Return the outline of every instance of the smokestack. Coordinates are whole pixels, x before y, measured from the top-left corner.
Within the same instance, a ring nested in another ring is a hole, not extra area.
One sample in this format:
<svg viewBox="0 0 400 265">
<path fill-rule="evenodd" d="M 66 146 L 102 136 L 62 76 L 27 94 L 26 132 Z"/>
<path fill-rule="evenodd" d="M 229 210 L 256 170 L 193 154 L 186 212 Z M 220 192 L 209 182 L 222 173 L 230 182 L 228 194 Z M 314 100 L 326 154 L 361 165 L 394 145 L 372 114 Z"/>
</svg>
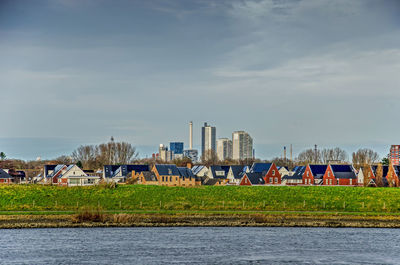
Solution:
<svg viewBox="0 0 400 265">
<path fill-rule="evenodd" d="M 317 147 L 316 143 L 314 147 L 315 157 L 315 163 L 317 163 Z"/>
<path fill-rule="evenodd" d="M 286 162 L 286 146 L 284 146 L 284 159 Z"/>
<path fill-rule="evenodd" d="M 193 123 L 194 122 L 190 121 L 189 126 L 189 150 L 192 150 L 193 148 Z"/>
</svg>

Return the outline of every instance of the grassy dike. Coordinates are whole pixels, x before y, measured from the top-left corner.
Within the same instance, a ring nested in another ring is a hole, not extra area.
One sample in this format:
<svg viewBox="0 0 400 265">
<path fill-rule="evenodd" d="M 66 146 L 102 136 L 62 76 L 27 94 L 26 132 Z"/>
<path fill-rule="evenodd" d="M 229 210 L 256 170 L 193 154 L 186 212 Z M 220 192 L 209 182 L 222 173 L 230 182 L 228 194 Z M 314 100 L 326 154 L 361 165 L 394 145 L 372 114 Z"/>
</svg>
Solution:
<svg viewBox="0 0 400 265">
<path fill-rule="evenodd" d="M 120 185 L 115 188 L 104 186 L 82 187 L 66 187 L 31 185 L 0 185 L 0 228 L 29 227 L 63 227 L 86 226 L 303 226 L 356 227 L 400 227 L 400 189 L 392 188 L 321 187 L 274 187 L 270 186 L 246 187 L 229 186 L 219 187 L 204 186 L 191 188 L 131 185 Z"/>
</svg>

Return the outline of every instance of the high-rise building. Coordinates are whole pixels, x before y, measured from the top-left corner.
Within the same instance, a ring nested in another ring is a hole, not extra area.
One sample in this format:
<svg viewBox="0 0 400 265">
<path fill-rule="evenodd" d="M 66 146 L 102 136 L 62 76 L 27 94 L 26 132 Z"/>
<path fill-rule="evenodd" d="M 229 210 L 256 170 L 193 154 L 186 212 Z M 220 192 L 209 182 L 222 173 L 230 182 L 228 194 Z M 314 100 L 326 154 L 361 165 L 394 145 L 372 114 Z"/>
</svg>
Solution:
<svg viewBox="0 0 400 265">
<path fill-rule="evenodd" d="M 189 126 L 189 150 L 192 150 L 193 148 L 193 123 L 194 122 L 190 121 Z"/>
<path fill-rule="evenodd" d="M 162 144 L 160 144 L 159 149 L 159 158 L 163 161 L 168 162 L 174 159 L 174 153 L 171 149 L 169 152 L 168 147 L 167 147 Z"/>
<path fill-rule="evenodd" d="M 189 123 L 189 148 L 188 150 L 184 150 L 183 156 L 186 157 L 190 158 L 192 161 L 192 162 L 196 163 L 198 160 L 198 150 L 194 149 L 193 148 L 193 123 L 191 120 Z"/>
<path fill-rule="evenodd" d="M 199 162 L 198 161 L 198 150 L 192 149 L 190 150 L 184 150 L 184 157 L 187 157 L 191 159 L 193 163 Z"/>
<path fill-rule="evenodd" d="M 182 154 L 183 156 L 184 147 L 184 143 L 182 142 L 170 142 L 170 150 L 174 152 L 175 155 L 179 154 L 180 155 Z"/>
<path fill-rule="evenodd" d="M 390 158 L 393 165 L 400 165 L 400 145 L 391 145 L 390 152 Z"/>
<path fill-rule="evenodd" d="M 218 159 L 222 161 L 228 159 L 232 159 L 232 142 L 230 139 L 226 138 L 221 138 L 217 140 L 217 155 Z"/>
<path fill-rule="evenodd" d="M 217 151 L 216 150 L 216 127 L 209 126 L 207 123 L 204 123 L 204 125 L 202 128 L 202 155 L 203 159 L 208 159 L 209 154 L 210 156 L 210 151 L 213 152 Z"/>
<path fill-rule="evenodd" d="M 253 140 L 247 132 L 243 131 L 234 131 L 232 135 L 232 142 L 233 146 L 232 157 L 235 160 L 240 160 L 249 159 L 253 158 Z"/>
</svg>

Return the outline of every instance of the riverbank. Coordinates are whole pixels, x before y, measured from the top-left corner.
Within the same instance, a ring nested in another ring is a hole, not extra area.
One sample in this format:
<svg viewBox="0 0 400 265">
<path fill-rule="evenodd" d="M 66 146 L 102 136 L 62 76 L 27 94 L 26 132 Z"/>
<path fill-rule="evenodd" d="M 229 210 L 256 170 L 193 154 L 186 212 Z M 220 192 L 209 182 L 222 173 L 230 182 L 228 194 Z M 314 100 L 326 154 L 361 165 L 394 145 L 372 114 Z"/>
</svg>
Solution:
<svg viewBox="0 0 400 265">
<path fill-rule="evenodd" d="M 400 213 L 400 188 L 377 188 L 322 186 L 255 186 L 251 187 L 237 186 L 203 186 L 187 188 L 183 187 L 150 186 L 140 185 L 120 185 L 114 189 L 107 186 L 69 187 L 34 185 L 0 185 L 0 212 L 35 211 L 46 211 L 75 212 L 84 207 L 100 208 L 106 211 L 152 211 L 156 212 L 169 211 L 229 211 L 233 212 L 252 211 L 258 212 L 263 211 L 306 211 L 355 212 L 359 213 L 382 212 L 395 215 Z"/>
<path fill-rule="evenodd" d="M 83 216 L 79 214 L 37 215 L 0 215 L 0 229 L 23 228 L 56 228 L 79 227 L 206 227 L 210 226 L 219 227 L 342 227 L 365 228 L 400 228 L 400 216 L 393 216 L 389 215 L 379 216 L 371 216 L 340 214 L 252 214 L 129 214 L 122 213 L 118 214 L 106 214 Z"/>
</svg>

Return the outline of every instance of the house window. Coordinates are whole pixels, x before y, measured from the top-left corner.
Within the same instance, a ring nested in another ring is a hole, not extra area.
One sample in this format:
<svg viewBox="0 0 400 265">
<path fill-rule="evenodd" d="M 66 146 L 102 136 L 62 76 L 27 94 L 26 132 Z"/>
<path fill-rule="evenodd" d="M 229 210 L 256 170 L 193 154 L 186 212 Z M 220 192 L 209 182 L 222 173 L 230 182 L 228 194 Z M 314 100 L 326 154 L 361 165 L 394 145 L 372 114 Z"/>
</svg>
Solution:
<svg viewBox="0 0 400 265">
<path fill-rule="evenodd" d="M 273 183 L 273 178 L 271 176 L 269 179 L 270 184 L 271 183 Z"/>
<path fill-rule="evenodd" d="M 170 182 L 172 182 L 172 176 L 170 176 Z"/>
<path fill-rule="evenodd" d="M 275 176 L 275 170 L 272 170 L 272 176 Z"/>
<path fill-rule="evenodd" d="M 309 177 L 309 172 L 307 170 L 306 176 Z"/>
<path fill-rule="evenodd" d="M 164 183 L 164 177 L 163 175 L 162 180 Z"/>
<path fill-rule="evenodd" d="M 350 185 L 352 185 L 352 179 L 350 179 Z"/>
<path fill-rule="evenodd" d="M 337 179 L 337 185 L 339 185 L 339 179 Z"/>
<path fill-rule="evenodd" d="M 279 178 L 275 177 L 275 183 L 278 183 L 278 179 Z"/>
<path fill-rule="evenodd" d="M 332 179 L 329 180 L 329 185 L 332 185 Z"/>
<path fill-rule="evenodd" d="M 330 172 L 328 170 L 328 177 L 330 177 Z"/>
</svg>

